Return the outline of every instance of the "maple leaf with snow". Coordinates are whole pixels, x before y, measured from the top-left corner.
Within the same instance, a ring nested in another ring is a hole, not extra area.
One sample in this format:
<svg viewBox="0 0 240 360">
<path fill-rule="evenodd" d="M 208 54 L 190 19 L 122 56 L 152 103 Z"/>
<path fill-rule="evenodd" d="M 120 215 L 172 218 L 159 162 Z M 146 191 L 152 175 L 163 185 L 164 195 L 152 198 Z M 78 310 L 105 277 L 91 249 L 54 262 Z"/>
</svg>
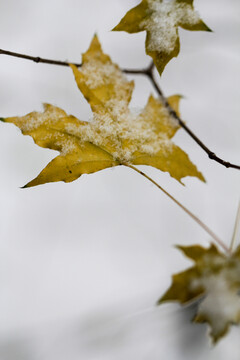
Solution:
<svg viewBox="0 0 240 360">
<path fill-rule="evenodd" d="M 231 324 L 239 324 L 240 322 L 240 247 L 231 255 L 220 253 L 218 249 L 213 245 L 207 249 L 197 245 L 193 246 L 177 246 L 188 258 L 194 261 L 194 266 L 183 272 L 173 275 L 172 280 L 172 285 L 158 302 L 160 304 L 170 301 L 177 301 L 183 305 L 195 301 L 199 301 L 197 313 L 193 322 L 208 323 L 210 327 L 210 335 L 213 341 L 216 342 L 227 333 Z"/>
<path fill-rule="evenodd" d="M 112 62 L 109 56 L 103 53 L 97 37 L 95 35 L 88 50 L 83 56 L 81 71 L 76 66 L 71 65 L 77 84 L 79 88 L 90 105 L 93 112 L 93 118 L 90 122 L 82 121 L 71 115 L 67 115 L 65 111 L 57 107 L 48 104 L 44 106 L 44 113 L 34 112 L 22 117 L 13 117 L 1 119 L 6 122 L 13 123 L 20 128 L 23 134 L 32 136 L 36 144 L 42 147 L 57 150 L 61 153 L 49 163 L 35 179 L 28 183 L 26 187 L 52 182 L 60 181 L 71 182 L 83 174 L 87 174 L 118 165 L 150 165 L 163 171 L 167 171 L 171 176 L 180 181 L 184 176 L 195 176 L 204 181 L 203 176 L 192 163 L 185 152 L 173 143 L 171 139 L 179 127 L 175 119 L 170 116 L 168 111 L 160 101 L 151 96 L 147 104 L 140 114 L 133 113 L 128 108 L 134 85 L 133 81 L 129 82 L 117 65 Z M 180 96 L 176 95 L 168 98 L 168 102 L 178 114 Z"/>
<path fill-rule="evenodd" d="M 211 31 L 207 25 L 202 21 L 198 14 L 194 9 L 193 4 L 193 0 L 142 0 L 141 3 L 129 11 L 127 13 L 113 30 L 116 31 L 125 31 L 129 33 L 135 33 L 143 31 L 147 31 L 146 46 L 146 53 L 151 56 L 160 74 L 162 73 L 167 63 L 174 57 L 178 56 L 180 49 L 180 45 L 178 27 L 188 30 L 194 30 Z"/>
</svg>

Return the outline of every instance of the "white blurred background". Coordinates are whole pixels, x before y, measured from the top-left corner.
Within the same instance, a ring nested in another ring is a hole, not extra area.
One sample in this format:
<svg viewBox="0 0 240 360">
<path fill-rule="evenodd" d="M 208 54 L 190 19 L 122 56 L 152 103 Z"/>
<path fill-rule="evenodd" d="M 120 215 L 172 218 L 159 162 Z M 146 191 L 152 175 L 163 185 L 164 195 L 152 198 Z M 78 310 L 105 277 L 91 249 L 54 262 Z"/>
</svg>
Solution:
<svg viewBox="0 0 240 360">
<path fill-rule="evenodd" d="M 70 184 L 56 183 L 23 190 L 19 188 L 35 177 L 57 153 L 36 146 L 30 137 L 24 137 L 14 125 L 0 123 L 0 130 L 0 334 L 0 360 L 109 360 L 208 359 L 240 359 L 239 341 L 240 329 L 235 327 L 215 348 L 210 348 L 206 325 L 191 325 L 195 308 L 180 309 L 175 303 L 156 308 L 155 303 L 170 284 L 171 274 L 184 269 L 191 264 L 172 245 L 177 244 L 209 244 L 209 236 L 160 191 L 131 170 L 120 167 L 85 176 Z M 182 117 L 188 124 L 211 149 L 226 160 L 239 164 L 240 108 L 239 102 L 240 64 L 240 0 L 195 0 L 195 5 L 204 20 L 215 32 L 211 33 L 180 31 L 181 52 L 178 58 L 171 61 L 159 81 L 166 95 L 178 93 L 186 96 L 181 105 Z M 82 52 L 86 51 L 93 35 L 97 31 L 104 50 L 122 67 L 135 68 L 147 66 L 151 60 L 144 53 L 145 33 L 133 34 L 109 32 L 127 11 L 139 2 L 134 0 L 0 0 L 0 48 L 47 58 L 80 62 Z M 227 169 L 208 159 L 204 152 L 181 129 L 174 139 L 189 155 L 207 179 L 207 185 L 193 178 L 184 178 L 185 188 L 167 174 L 148 167 L 141 167 L 157 181 L 196 214 L 228 244 L 231 240 L 239 198 L 239 174 L 237 170 Z M 23 115 L 34 110 L 41 110 L 43 102 L 52 103 L 85 121 L 91 117 L 89 106 L 75 85 L 72 73 L 69 68 L 40 64 L 0 55 L 0 117 Z M 153 90 L 147 78 L 128 76 L 135 79 L 136 85 L 131 107 L 142 108 Z"/>
</svg>

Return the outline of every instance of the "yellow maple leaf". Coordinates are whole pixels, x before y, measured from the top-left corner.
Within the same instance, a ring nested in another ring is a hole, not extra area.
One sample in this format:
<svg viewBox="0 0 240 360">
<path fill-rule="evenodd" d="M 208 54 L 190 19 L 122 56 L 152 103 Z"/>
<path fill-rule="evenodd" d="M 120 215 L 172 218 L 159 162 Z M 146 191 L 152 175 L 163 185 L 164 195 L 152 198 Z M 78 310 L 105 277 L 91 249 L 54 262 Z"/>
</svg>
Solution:
<svg viewBox="0 0 240 360">
<path fill-rule="evenodd" d="M 79 88 L 90 105 L 93 112 L 93 118 L 91 122 L 80 121 L 76 117 L 66 114 L 64 110 L 54 106 L 45 104 L 43 113 L 34 112 L 22 117 L 10 117 L 1 120 L 12 123 L 20 128 L 23 134 L 32 136 L 36 144 L 42 147 L 57 150 L 61 153 L 49 163 L 36 178 L 25 186 L 28 187 L 50 182 L 60 181 L 71 182 L 83 174 L 87 174 L 118 165 L 149 165 L 166 172 L 179 181 L 186 176 L 195 176 L 204 181 L 203 176 L 191 162 L 186 153 L 173 143 L 171 139 L 179 127 L 176 121 L 169 114 L 167 110 L 160 101 L 151 96 L 145 108 L 138 114 L 130 111 L 128 106 L 131 99 L 134 83 L 126 78 L 117 65 L 112 62 L 109 56 L 103 53 L 97 37 L 95 35 L 88 50 L 83 56 L 81 71 L 76 66 L 71 65 L 77 84 Z M 180 96 L 176 95 L 169 98 L 168 100 L 173 109 L 178 112 Z"/>
<path fill-rule="evenodd" d="M 162 73 L 167 63 L 174 57 L 178 56 L 180 50 L 180 46 L 178 28 L 179 26 L 187 30 L 194 30 L 211 31 L 205 23 L 200 18 L 198 14 L 194 9 L 193 4 L 193 0 L 142 0 L 141 3 L 129 11 L 127 13 L 113 30 L 116 31 L 125 31 L 129 33 L 135 33 L 143 31 L 147 31 L 146 46 L 146 53 L 151 56 L 160 74 Z"/>
<path fill-rule="evenodd" d="M 172 280 L 172 284 L 168 290 L 158 302 L 160 304 L 170 301 L 176 301 L 184 305 L 195 301 L 199 301 L 198 309 L 194 321 L 202 323 L 205 322 L 209 324 L 210 328 L 210 335 L 213 341 L 216 342 L 227 333 L 231 324 L 239 324 L 240 322 L 240 247 L 231 255 L 220 253 L 218 249 L 213 245 L 207 249 L 197 245 L 193 246 L 179 247 L 187 257 L 194 261 L 194 266 L 181 273 L 173 275 Z"/>
</svg>

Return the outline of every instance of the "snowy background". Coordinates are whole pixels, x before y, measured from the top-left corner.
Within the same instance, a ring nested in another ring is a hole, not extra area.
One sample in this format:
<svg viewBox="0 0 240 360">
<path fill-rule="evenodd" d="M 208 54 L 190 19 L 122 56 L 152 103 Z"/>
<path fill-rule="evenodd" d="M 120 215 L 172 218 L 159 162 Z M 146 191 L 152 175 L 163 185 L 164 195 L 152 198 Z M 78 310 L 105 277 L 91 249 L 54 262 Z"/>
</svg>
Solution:
<svg viewBox="0 0 240 360">
<path fill-rule="evenodd" d="M 0 331 L 0 360 L 120 360 L 197 359 L 222 359 L 239 360 L 240 354 L 239 342 L 240 328 L 232 328 L 230 334 L 213 349 L 209 344 L 206 325 L 190 325 L 195 308 L 180 309 L 177 305 L 171 304 L 156 308 L 155 303 L 169 285 L 171 274 L 184 269 L 191 264 L 172 245 L 177 244 L 209 244 L 209 237 L 186 214 L 147 181 L 129 169 L 120 167 L 85 176 L 70 184 L 56 183 L 23 190 L 19 188 L 35 177 L 57 153 L 35 146 L 31 138 L 22 136 L 15 126 L 2 123 L 0 127 Z M 180 31 L 181 52 L 178 58 L 171 61 L 159 81 L 167 96 L 178 92 L 186 97 L 181 105 L 182 117 L 188 124 L 213 151 L 227 160 L 239 163 L 240 111 L 239 99 L 240 67 L 240 4 L 239 0 L 195 0 L 196 7 L 205 21 L 214 33 Z M 144 33 L 134 35 L 110 32 L 127 10 L 139 2 L 134 0 L 0 0 L 0 48 L 42 57 L 80 62 L 82 52 L 86 51 L 93 35 L 97 31 L 104 50 L 122 67 L 144 67 L 151 61 L 144 53 Z M 43 102 L 51 103 L 84 120 L 90 119 L 90 107 L 77 89 L 70 68 L 40 64 L 0 55 L 0 117 L 22 115 L 34 110 L 41 110 Z M 235 170 L 227 169 L 208 159 L 204 152 L 184 133 L 181 129 L 174 139 L 189 155 L 207 179 L 207 185 L 193 178 L 184 178 L 185 188 L 167 174 L 147 167 L 143 169 L 212 228 L 226 243 L 230 244 L 239 198 L 239 173 Z M 137 81 L 131 107 L 143 108 L 152 89 L 146 78 L 129 76 Z"/>
</svg>

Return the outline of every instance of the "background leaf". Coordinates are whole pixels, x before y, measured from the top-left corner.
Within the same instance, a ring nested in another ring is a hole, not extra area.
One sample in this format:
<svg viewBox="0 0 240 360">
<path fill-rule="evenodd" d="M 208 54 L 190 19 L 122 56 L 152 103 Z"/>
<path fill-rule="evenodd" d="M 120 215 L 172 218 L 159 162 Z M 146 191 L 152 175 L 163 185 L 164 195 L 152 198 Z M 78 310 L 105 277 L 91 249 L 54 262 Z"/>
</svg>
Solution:
<svg viewBox="0 0 240 360">
<path fill-rule="evenodd" d="M 160 74 L 162 73 L 166 65 L 173 57 L 177 57 L 180 50 L 180 46 L 178 28 L 179 26 L 187 30 L 196 31 L 211 31 L 207 25 L 201 20 L 198 14 L 194 9 L 193 4 L 193 0 L 173 0 L 169 1 L 159 0 L 143 0 L 141 3 L 127 13 L 120 22 L 113 30 L 116 31 L 125 31 L 130 33 L 134 33 L 143 31 L 147 31 L 146 44 L 146 53 L 151 56 Z"/>
<path fill-rule="evenodd" d="M 213 341 L 216 342 L 227 333 L 231 324 L 240 324 L 240 297 L 239 293 L 240 289 L 240 246 L 230 257 L 219 252 L 217 248 L 212 244 L 210 248 L 206 249 L 198 245 L 189 247 L 179 246 L 185 255 L 194 261 L 194 266 L 187 270 L 178 274 L 173 275 L 172 280 L 172 284 L 168 290 L 158 302 L 158 304 L 168 301 L 177 301 L 184 305 L 185 304 L 196 301 L 200 298 L 197 313 L 194 319 L 195 322 L 208 323 L 210 327 L 210 335 Z"/>
</svg>

